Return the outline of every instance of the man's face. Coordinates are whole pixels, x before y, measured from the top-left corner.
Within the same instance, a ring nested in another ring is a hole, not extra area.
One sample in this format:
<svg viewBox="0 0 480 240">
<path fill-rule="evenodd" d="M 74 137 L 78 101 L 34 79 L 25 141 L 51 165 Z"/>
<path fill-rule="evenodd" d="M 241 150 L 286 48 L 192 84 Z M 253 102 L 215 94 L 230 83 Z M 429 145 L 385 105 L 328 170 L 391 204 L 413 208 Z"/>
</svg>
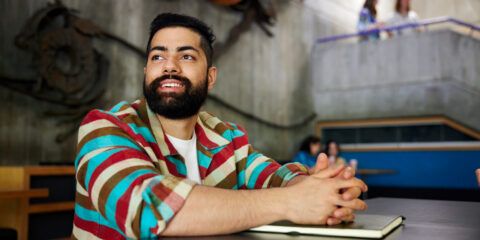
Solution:
<svg viewBox="0 0 480 240">
<path fill-rule="evenodd" d="M 200 45 L 201 36 L 195 32 L 187 28 L 181 27 L 169 27 L 158 30 L 152 39 L 147 63 L 144 69 L 145 74 L 144 91 L 145 96 L 150 108 L 156 113 L 168 118 L 175 119 L 187 118 L 196 114 L 207 96 L 208 89 L 213 88 L 216 76 L 216 70 L 214 66 L 207 69 L 207 61 L 206 56 Z"/>
</svg>

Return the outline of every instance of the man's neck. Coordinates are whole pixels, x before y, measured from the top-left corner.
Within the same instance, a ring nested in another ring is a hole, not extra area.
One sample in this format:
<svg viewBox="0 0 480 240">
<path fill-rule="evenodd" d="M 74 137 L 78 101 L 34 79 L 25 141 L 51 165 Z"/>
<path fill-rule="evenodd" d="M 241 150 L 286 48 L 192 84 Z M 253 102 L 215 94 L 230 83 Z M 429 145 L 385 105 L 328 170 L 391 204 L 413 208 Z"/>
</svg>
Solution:
<svg viewBox="0 0 480 240">
<path fill-rule="evenodd" d="M 156 116 L 160 122 L 162 127 L 166 134 L 167 134 L 176 138 L 182 139 L 184 140 L 188 140 L 192 138 L 195 127 L 196 122 L 198 117 L 198 113 L 190 117 L 183 119 L 170 119 L 165 117 L 158 114 L 156 114 Z"/>
</svg>

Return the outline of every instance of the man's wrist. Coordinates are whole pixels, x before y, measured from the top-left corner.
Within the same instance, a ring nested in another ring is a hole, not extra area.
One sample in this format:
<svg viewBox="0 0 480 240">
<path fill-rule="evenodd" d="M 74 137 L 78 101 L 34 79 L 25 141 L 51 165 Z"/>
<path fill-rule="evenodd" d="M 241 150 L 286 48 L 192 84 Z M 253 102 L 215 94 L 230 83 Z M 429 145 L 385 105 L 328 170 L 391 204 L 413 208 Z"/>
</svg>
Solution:
<svg viewBox="0 0 480 240">
<path fill-rule="evenodd" d="M 287 183 L 286 187 L 287 185 L 287 187 L 292 186 L 302 181 L 309 176 L 305 175 L 298 175 L 294 177 Z"/>
</svg>

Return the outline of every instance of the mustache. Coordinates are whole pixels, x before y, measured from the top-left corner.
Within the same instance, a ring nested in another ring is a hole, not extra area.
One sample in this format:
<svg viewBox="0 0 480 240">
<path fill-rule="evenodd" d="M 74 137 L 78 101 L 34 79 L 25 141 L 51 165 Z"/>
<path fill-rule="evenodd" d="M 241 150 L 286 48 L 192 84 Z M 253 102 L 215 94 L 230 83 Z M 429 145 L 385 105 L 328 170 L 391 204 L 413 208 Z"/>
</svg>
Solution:
<svg viewBox="0 0 480 240">
<path fill-rule="evenodd" d="M 150 88 L 154 89 L 158 88 L 161 84 L 162 81 L 168 79 L 174 79 L 180 81 L 188 89 L 191 85 L 191 83 L 189 79 L 188 78 L 173 74 L 165 74 L 167 75 L 163 75 L 157 78 L 150 84 Z"/>
</svg>

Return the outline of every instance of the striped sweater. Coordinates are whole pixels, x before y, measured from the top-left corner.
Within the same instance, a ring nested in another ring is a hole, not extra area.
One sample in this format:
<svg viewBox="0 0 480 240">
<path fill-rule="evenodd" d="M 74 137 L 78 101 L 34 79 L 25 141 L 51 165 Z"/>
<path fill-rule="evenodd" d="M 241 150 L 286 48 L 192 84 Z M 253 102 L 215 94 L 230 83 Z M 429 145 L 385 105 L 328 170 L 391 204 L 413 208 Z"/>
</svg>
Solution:
<svg viewBox="0 0 480 240">
<path fill-rule="evenodd" d="M 170 220 L 182 207 L 184 202 L 195 183 L 186 178 L 186 168 L 183 157 L 179 155 L 164 133 L 159 121 L 149 108 L 144 99 L 129 104 L 123 101 L 107 111 L 93 110 L 86 117 L 79 128 L 78 139 L 77 156 L 75 160 L 76 176 L 76 203 L 72 239 L 120 239 L 155 238 L 163 231 Z M 304 174 L 307 170 L 303 165 L 291 164 L 281 165 L 252 149 L 245 130 L 241 127 L 232 123 L 227 123 L 206 112 L 200 112 L 195 128 L 197 139 L 197 155 L 201 180 L 203 185 L 229 189 L 252 189 L 285 186 L 290 179 L 299 174 Z"/>
</svg>

